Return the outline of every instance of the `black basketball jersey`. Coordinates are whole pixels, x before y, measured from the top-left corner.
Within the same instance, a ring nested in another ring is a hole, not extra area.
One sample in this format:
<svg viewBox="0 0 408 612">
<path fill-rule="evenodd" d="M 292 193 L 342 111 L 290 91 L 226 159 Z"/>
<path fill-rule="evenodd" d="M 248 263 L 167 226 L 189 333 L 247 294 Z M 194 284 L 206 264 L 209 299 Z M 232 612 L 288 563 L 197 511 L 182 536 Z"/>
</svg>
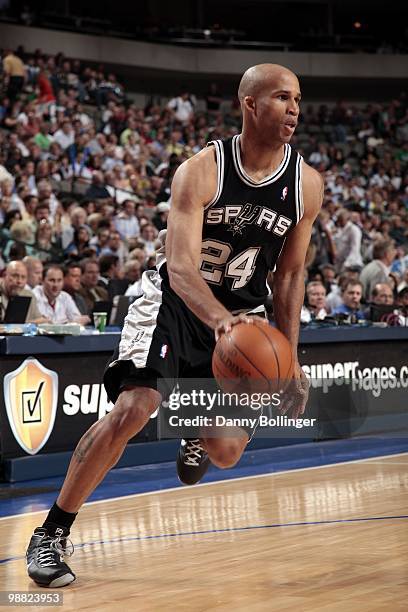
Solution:
<svg viewBox="0 0 408 612">
<path fill-rule="evenodd" d="M 257 183 L 247 175 L 241 163 L 240 135 L 228 140 L 210 142 L 208 146 L 214 146 L 217 160 L 218 176 L 217 194 L 205 209 L 202 238 L 201 273 L 218 300 L 230 311 L 252 308 L 264 304 L 268 291 L 266 280 L 268 272 L 274 268 L 289 231 L 299 222 L 303 215 L 302 186 L 302 156 L 285 143 L 283 160 L 278 168 L 269 176 Z"/>
</svg>

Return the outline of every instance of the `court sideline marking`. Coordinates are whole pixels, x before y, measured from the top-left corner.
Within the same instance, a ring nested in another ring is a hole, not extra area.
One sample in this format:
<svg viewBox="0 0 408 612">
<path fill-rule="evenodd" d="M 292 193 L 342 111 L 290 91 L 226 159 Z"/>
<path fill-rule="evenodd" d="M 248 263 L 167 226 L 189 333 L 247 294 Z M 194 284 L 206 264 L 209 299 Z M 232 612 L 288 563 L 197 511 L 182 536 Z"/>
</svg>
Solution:
<svg viewBox="0 0 408 612">
<path fill-rule="evenodd" d="M 295 473 L 308 470 L 324 469 L 325 468 L 370 461 L 376 461 L 393 457 L 408 456 L 407 452 L 384 455 L 377 455 L 373 457 L 352 460 L 326 464 L 285 470 L 269 473 L 258 474 L 234 478 L 228 478 L 211 482 L 200 483 L 194 486 L 194 489 L 231 482 L 236 482 L 256 478 L 272 477 L 293 472 Z M 82 507 L 93 505 L 127 499 L 170 492 L 183 491 L 187 491 L 189 487 L 184 487 L 180 486 L 134 494 L 86 502 Z M 0 521 L 24 516 L 35 515 L 47 512 L 47 509 L 0 517 Z"/>
<path fill-rule="evenodd" d="M 290 527 L 324 525 L 374 521 L 395 520 L 408 519 L 408 515 L 398 515 L 394 516 L 370 517 L 363 517 L 347 519 L 338 519 L 318 521 L 285 523 L 236 527 L 207 530 L 161 534 L 142 536 L 126 536 L 122 538 L 115 538 L 107 540 L 98 540 L 76 544 L 75 548 L 83 548 L 87 546 L 103 545 L 127 542 L 153 540 L 169 538 L 225 533 L 249 531 L 260 529 L 266 529 Z M 8 558 L 0 559 L 0 566 L 10 562 L 26 559 L 25 556 L 17 556 Z"/>
</svg>

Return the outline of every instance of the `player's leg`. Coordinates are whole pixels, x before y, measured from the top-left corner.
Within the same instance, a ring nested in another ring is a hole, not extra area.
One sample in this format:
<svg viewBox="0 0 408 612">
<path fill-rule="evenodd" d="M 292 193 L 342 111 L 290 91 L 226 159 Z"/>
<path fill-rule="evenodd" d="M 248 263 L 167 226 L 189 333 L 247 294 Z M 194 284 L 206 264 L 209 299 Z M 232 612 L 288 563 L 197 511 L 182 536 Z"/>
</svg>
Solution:
<svg viewBox="0 0 408 612">
<path fill-rule="evenodd" d="M 247 432 L 238 427 L 223 428 L 222 437 L 205 437 L 201 438 L 201 442 L 207 453 L 212 464 L 219 468 L 224 469 L 232 467 L 238 463 L 249 441 L 249 436 Z"/>
<path fill-rule="evenodd" d="M 67 537 L 80 507 L 101 481 L 109 470 L 119 460 L 129 439 L 141 430 L 160 403 L 162 397 L 155 389 L 144 387 L 123 387 L 112 411 L 91 427 L 81 439 L 74 452 L 63 487 L 56 503 L 51 509 L 42 527 L 36 529 L 30 541 L 27 552 L 27 567 L 29 576 L 40 586 L 58 587 L 64 586 L 75 580 L 75 575 L 63 559 L 66 549 Z"/>
<path fill-rule="evenodd" d="M 236 427 L 232 427 L 224 430 L 221 437 L 207 437 L 184 439 L 181 442 L 177 456 L 177 471 L 179 479 L 183 484 L 190 485 L 197 484 L 203 477 L 207 471 L 210 463 L 222 469 L 233 467 L 240 459 L 250 438 L 250 437 L 243 429 Z"/>
<path fill-rule="evenodd" d="M 122 455 L 128 441 L 142 429 L 148 421 L 150 417 L 160 404 L 161 398 L 160 394 L 154 389 L 142 387 L 131 387 L 123 390 L 120 394 L 113 410 L 90 428 L 80 440 L 73 454 L 65 480 L 57 501 L 58 507 L 69 513 L 77 513 L 81 506 L 108 472 L 118 461 Z"/>
</svg>

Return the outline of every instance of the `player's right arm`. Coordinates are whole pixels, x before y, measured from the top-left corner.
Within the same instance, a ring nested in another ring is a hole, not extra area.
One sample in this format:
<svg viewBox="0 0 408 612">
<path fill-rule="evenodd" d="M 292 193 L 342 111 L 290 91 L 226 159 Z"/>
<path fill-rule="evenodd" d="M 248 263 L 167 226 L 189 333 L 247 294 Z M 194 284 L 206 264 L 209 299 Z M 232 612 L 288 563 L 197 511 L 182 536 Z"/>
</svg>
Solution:
<svg viewBox="0 0 408 612">
<path fill-rule="evenodd" d="M 246 320 L 245 316 L 234 317 L 214 296 L 200 272 L 203 222 L 205 206 L 212 200 L 217 189 L 217 169 L 213 147 L 204 150 L 182 164 L 175 173 L 172 185 L 171 207 L 168 219 L 168 227 L 166 239 L 166 250 L 167 268 L 171 287 L 183 300 L 191 311 L 203 322 L 214 330 L 217 338 L 221 333 L 229 331 L 232 325 L 241 320 Z"/>
</svg>

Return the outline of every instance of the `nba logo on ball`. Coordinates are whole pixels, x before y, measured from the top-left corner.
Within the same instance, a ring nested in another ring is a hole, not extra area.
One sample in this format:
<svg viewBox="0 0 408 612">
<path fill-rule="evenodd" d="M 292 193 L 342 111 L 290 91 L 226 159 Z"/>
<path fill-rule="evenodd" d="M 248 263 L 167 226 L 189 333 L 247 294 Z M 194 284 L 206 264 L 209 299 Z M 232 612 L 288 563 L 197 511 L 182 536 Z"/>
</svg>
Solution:
<svg viewBox="0 0 408 612">
<path fill-rule="evenodd" d="M 283 202 L 286 198 L 288 193 L 288 188 L 289 187 L 285 186 L 282 191 L 281 199 Z"/>
<path fill-rule="evenodd" d="M 160 351 L 160 356 L 163 360 L 166 356 L 168 351 L 168 346 L 167 344 L 163 344 Z"/>
</svg>

